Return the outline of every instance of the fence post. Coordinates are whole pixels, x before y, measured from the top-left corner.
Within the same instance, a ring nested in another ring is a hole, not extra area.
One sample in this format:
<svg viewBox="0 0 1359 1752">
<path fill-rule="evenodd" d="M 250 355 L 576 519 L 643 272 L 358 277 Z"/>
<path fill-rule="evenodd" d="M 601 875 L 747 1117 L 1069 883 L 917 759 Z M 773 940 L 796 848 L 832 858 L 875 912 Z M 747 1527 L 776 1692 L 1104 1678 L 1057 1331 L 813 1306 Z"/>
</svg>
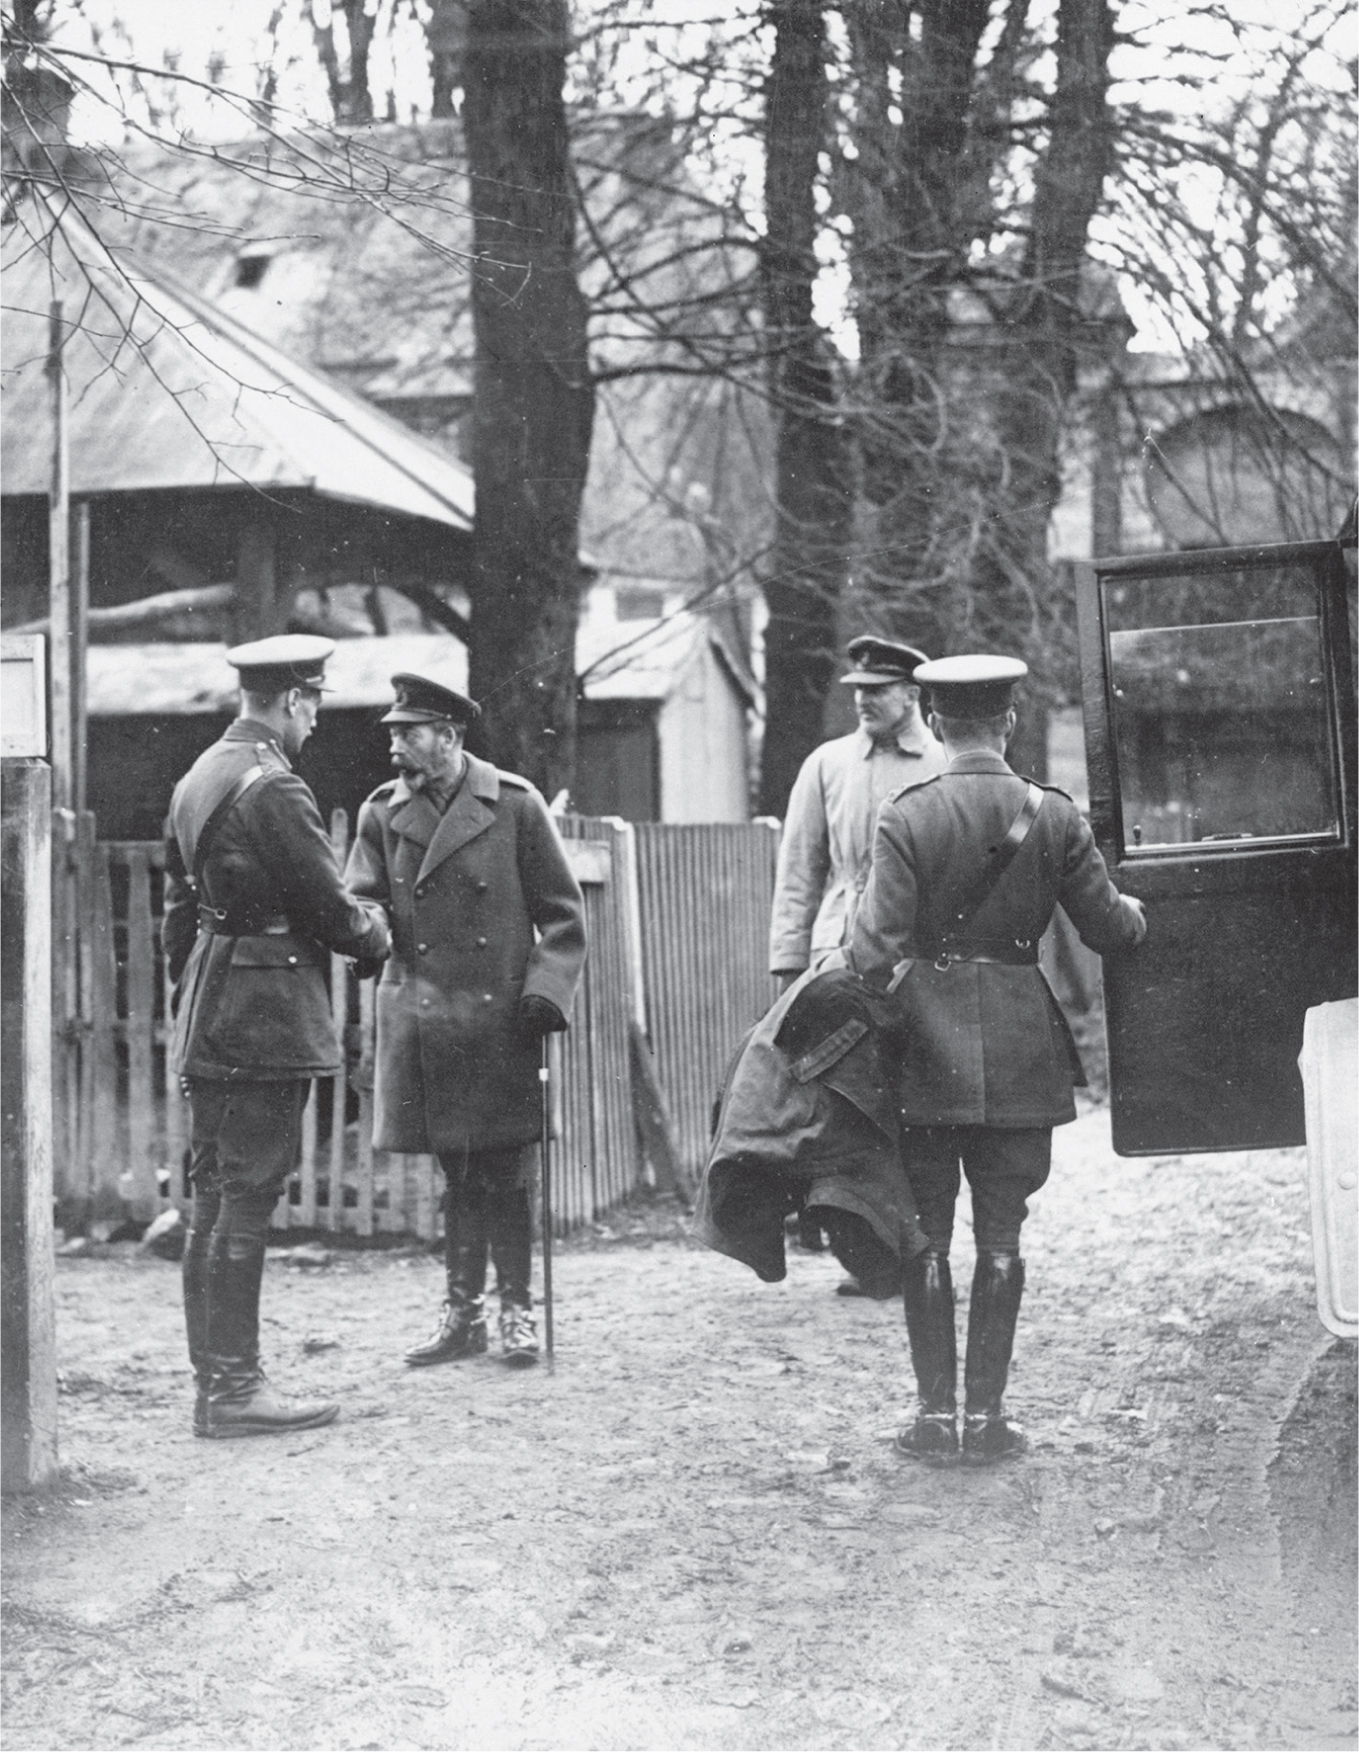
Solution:
<svg viewBox="0 0 1359 1752">
<path fill-rule="evenodd" d="M 127 950 L 126 973 L 127 1006 L 125 1035 L 128 1067 L 128 1156 L 125 1174 L 120 1179 L 120 1187 L 135 1217 L 147 1221 L 159 1209 L 159 1189 L 152 1160 L 153 1096 L 154 954 L 152 931 L 149 852 L 147 845 L 130 846 L 128 854 Z"/>
<path fill-rule="evenodd" d="M 85 935 L 85 950 L 90 969 L 91 1025 L 87 1046 L 92 1065 L 92 1094 L 90 1115 L 91 1147 L 88 1166 L 93 1187 L 115 1184 L 120 1124 L 118 1095 L 117 1019 L 117 969 L 112 897 L 111 850 L 107 845 L 98 845 L 92 868 L 92 905 Z"/>
<path fill-rule="evenodd" d="M 3 774 L 3 857 L 0 866 L 0 950 L 6 963 L 0 1078 L 3 1087 L 2 1186 L 5 1220 L 0 1229 L 0 1301 L 3 1372 L 0 1376 L 0 1484 L 6 1492 L 41 1489 L 54 1480 L 57 1469 L 57 1404 L 53 1297 L 52 1158 L 52 1029 L 50 771 L 41 759 L 5 759 Z"/>
</svg>

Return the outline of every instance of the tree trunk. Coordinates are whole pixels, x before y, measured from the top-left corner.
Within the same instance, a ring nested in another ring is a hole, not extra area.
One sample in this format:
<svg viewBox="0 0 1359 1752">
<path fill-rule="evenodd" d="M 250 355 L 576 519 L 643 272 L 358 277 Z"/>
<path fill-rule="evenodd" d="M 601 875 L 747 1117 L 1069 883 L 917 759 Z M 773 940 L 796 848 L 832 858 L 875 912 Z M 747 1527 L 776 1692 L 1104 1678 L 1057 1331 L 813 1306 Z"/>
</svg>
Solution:
<svg viewBox="0 0 1359 1752">
<path fill-rule="evenodd" d="M 1075 684 L 1071 617 L 1056 586 L 1047 552 L 1048 527 L 1061 490 L 1060 444 L 1082 357 L 1098 363 L 1107 357 L 1108 337 L 1091 315 L 1090 289 L 1084 281 L 1088 232 L 1111 160 L 1113 123 L 1107 106 L 1108 62 L 1114 35 L 1108 0 L 1061 0 L 1058 19 L 1057 83 L 1049 114 L 1048 145 L 1036 169 L 1031 225 L 1019 284 L 1005 317 L 1009 332 L 996 385 L 994 416 L 1006 466 L 1004 484 L 995 494 L 988 536 L 979 548 L 974 575 L 983 631 L 988 625 L 1034 668 L 1030 702 L 1061 697 Z"/>
<path fill-rule="evenodd" d="M 589 455 L 594 400 L 587 355 L 587 309 L 575 279 L 575 214 L 563 93 L 568 24 L 565 0 L 470 0 L 467 22 L 464 112 L 474 214 L 473 312 L 476 347 L 473 446 L 476 499 L 469 686 L 485 710 L 478 741 L 491 760 L 532 780 L 549 797 L 571 782 L 575 740 L 575 641 L 582 574 L 578 556 L 579 514 Z"/>
<path fill-rule="evenodd" d="M 836 387 L 829 345 L 812 316 L 812 291 L 817 269 L 814 246 L 818 220 L 815 199 L 819 155 L 824 141 L 826 96 L 824 28 L 820 0 L 771 0 L 770 13 L 776 32 L 766 111 L 766 237 L 760 265 L 771 399 L 777 412 L 775 541 L 764 593 L 770 614 L 765 639 L 766 728 L 760 787 L 760 812 L 781 816 L 801 762 L 822 737 L 823 702 L 834 671 L 837 605 L 843 588 L 851 513 L 847 447 L 836 409 Z"/>
<path fill-rule="evenodd" d="M 968 238 L 961 218 L 969 108 L 974 94 L 975 62 L 989 10 L 988 0 L 925 0 L 916 8 L 901 0 L 855 0 L 845 9 L 858 96 L 855 222 L 850 258 L 861 345 L 861 415 L 859 426 L 868 538 L 854 568 L 860 618 L 937 656 L 948 648 L 955 618 L 946 549 L 940 540 L 940 508 L 952 483 L 951 455 L 961 435 L 949 405 L 949 299 L 965 268 Z"/>
</svg>

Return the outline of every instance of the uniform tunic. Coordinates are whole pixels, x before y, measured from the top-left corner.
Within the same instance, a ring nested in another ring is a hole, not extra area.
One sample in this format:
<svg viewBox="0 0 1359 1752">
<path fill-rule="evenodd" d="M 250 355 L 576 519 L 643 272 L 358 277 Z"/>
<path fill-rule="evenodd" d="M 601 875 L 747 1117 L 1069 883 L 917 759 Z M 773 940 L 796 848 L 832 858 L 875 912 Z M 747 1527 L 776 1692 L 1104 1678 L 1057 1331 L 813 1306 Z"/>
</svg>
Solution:
<svg viewBox="0 0 1359 1752">
<path fill-rule="evenodd" d="M 1074 1119 L 1073 1082 L 1080 1071 L 1064 1020 L 1036 962 L 1036 945 L 1060 903 L 1086 945 L 1101 955 L 1132 947 L 1142 935 L 1136 909 L 1114 889 L 1086 821 L 1066 794 L 1047 786 L 1036 820 L 1007 870 L 966 928 L 964 944 L 984 954 L 1034 957 L 1026 965 L 974 959 L 936 967 L 942 941 L 957 932 L 955 906 L 988 858 L 995 854 L 1025 800 L 1027 782 L 1014 773 L 999 754 L 981 751 L 958 755 L 933 782 L 895 795 L 880 812 L 870 875 L 848 949 L 851 967 L 872 984 L 892 990 L 906 1018 L 908 1038 L 900 1069 L 901 1120 L 908 1126 L 1044 1127 Z"/>
<path fill-rule="evenodd" d="M 173 791 L 166 848 L 166 896 L 162 935 L 170 976 L 178 988 L 171 1060 L 176 1073 L 191 1078 L 259 1082 L 304 1080 L 336 1072 L 344 1061 L 326 985 L 330 953 L 377 961 L 386 953 L 389 930 L 380 909 L 358 903 L 347 890 L 315 800 L 267 726 L 242 718 L 199 758 Z M 202 893 L 194 891 L 192 874 L 200 832 L 240 776 L 256 765 L 264 769 L 215 831 L 202 872 Z M 216 933 L 199 929 L 199 902 L 226 915 Z"/>
<path fill-rule="evenodd" d="M 943 748 L 922 725 L 911 725 L 885 745 L 876 744 L 864 729 L 820 745 L 805 761 L 791 792 L 780 846 L 770 932 L 770 971 L 803 970 L 845 941 L 856 892 L 867 873 L 879 805 L 904 786 L 917 785 L 939 774 L 947 764 Z"/>
<path fill-rule="evenodd" d="M 390 910 L 394 948 L 377 991 L 377 1025 L 374 1144 L 379 1148 L 415 1153 L 497 1149 L 534 1142 L 540 1131 L 539 1043 L 522 1037 L 514 1024 L 520 996 L 541 995 L 568 1017 L 585 956 L 584 904 L 542 796 L 527 782 L 468 755 L 465 778 L 444 813 L 399 777 L 378 788 L 362 806 L 345 879 L 355 893 L 380 901 Z"/>
</svg>

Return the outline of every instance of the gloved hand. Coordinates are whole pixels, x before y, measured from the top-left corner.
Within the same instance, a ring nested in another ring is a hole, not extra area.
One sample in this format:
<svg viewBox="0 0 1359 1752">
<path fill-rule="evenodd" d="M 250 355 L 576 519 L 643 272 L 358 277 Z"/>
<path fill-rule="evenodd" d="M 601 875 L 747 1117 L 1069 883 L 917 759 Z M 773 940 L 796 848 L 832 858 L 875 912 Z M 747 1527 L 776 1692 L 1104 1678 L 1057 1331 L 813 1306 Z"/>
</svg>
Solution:
<svg viewBox="0 0 1359 1752">
<path fill-rule="evenodd" d="M 554 1003 L 536 994 L 526 994 L 519 999 L 516 1015 L 516 1029 L 521 1039 L 527 1042 L 535 1042 L 547 1034 L 563 1031 L 567 1026 L 566 1019 Z"/>
<path fill-rule="evenodd" d="M 363 947 L 353 958 L 356 975 L 361 980 L 372 977 L 378 973 L 389 956 L 391 949 L 390 925 L 386 911 L 380 903 L 366 899 L 358 899 L 357 906 L 365 927 Z"/>
</svg>

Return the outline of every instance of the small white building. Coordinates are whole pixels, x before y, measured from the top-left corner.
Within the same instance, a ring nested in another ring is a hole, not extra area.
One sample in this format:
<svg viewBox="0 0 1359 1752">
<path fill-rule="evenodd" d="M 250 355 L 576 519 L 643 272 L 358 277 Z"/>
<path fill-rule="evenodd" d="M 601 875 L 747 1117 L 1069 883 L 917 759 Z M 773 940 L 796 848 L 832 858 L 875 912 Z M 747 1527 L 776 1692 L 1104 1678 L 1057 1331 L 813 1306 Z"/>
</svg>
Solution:
<svg viewBox="0 0 1359 1752">
<path fill-rule="evenodd" d="M 601 581 L 588 594 L 577 639 L 577 672 L 580 678 L 576 782 L 571 805 L 585 814 L 618 814 L 629 820 L 680 823 L 746 821 L 750 816 L 751 725 L 760 704 L 759 689 L 718 613 L 686 605 L 683 593 L 658 584 L 611 584 Z"/>
</svg>

